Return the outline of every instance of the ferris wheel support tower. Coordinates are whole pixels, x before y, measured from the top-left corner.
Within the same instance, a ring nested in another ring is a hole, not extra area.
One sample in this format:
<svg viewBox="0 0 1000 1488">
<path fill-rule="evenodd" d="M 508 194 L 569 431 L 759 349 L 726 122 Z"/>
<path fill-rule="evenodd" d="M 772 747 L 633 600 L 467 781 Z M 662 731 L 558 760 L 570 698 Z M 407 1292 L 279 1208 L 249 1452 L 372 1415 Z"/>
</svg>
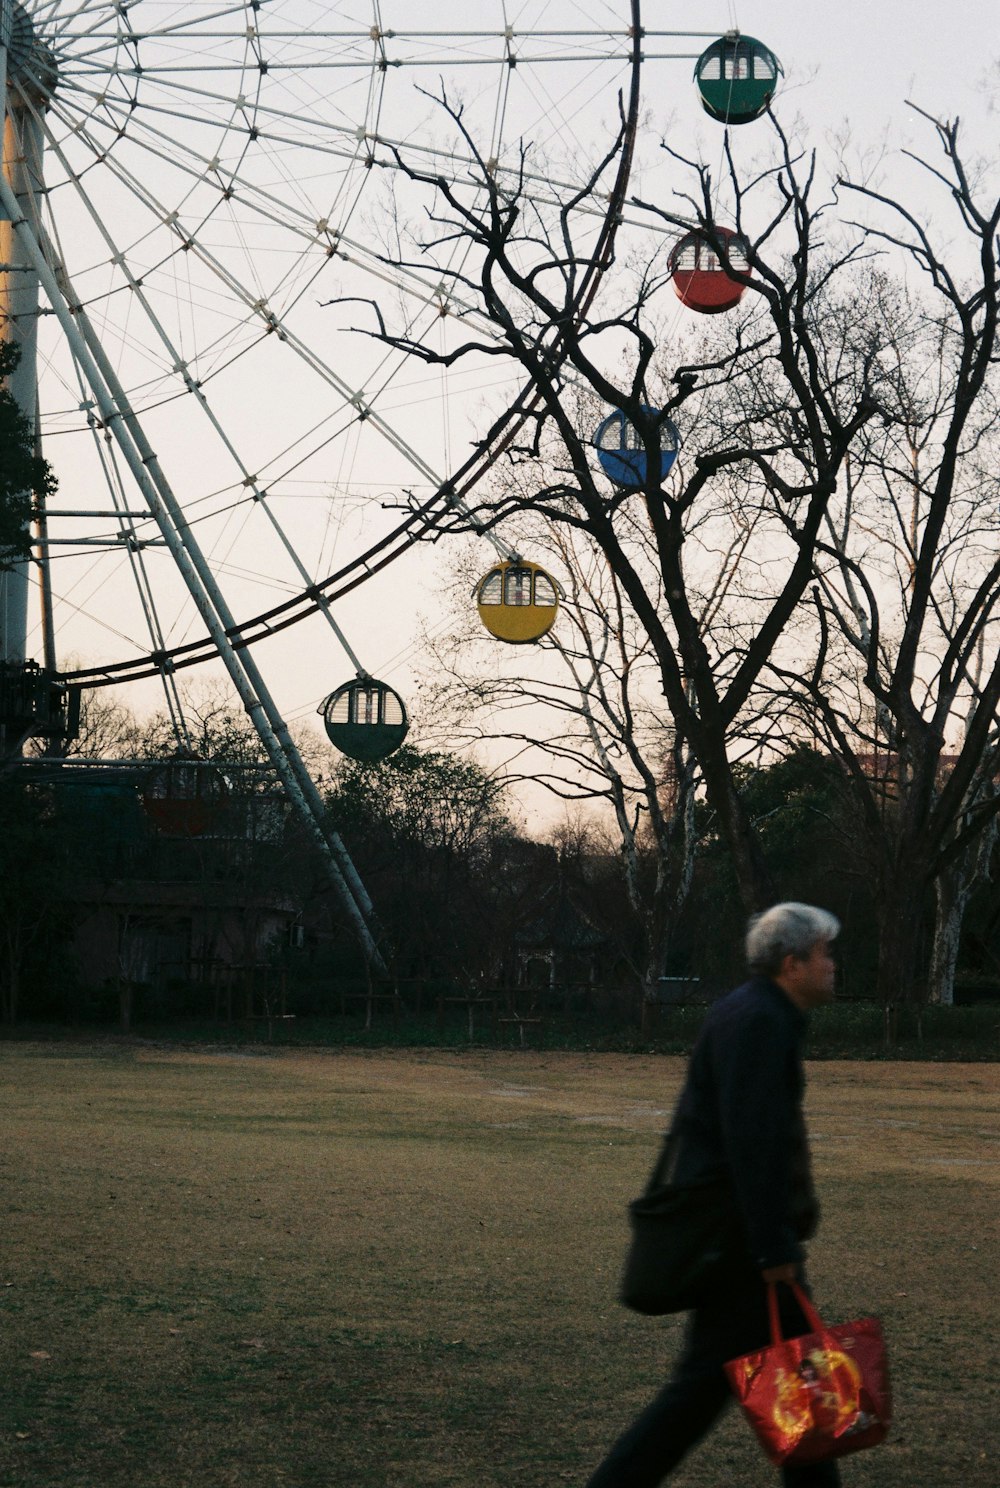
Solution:
<svg viewBox="0 0 1000 1488">
<path fill-rule="evenodd" d="M 352 923 L 369 966 L 379 976 L 388 972 L 375 936 L 373 905 L 339 836 L 326 827 L 324 803 L 248 650 L 236 651 L 227 632 L 236 629 L 235 620 L 106 353 L 43 229 L 39 208 L 43 195 L 44 112 L 59 82 L 52 54 L 37 37 L 29 15 L 16 0 L 0 0 L 0 100 L 3 106 L 3 170 L 0 179 L 0 335 L 19 344 L 22 358 L 8 385 L 24 416 L 34 424 L 37 408 L 36 346 L 40 291 L 44 291 L 106 427 L 113 436 L 208 629 L 232 681 L 299 818 L 323 858 L 330 879 Z M 28 567 L 25 563 L 0 579 L 0 726 L 15 736 L 49 732 L 58 721 L 44 717 L 30 694 L 51 700 L 50 680 L 26 659 Z"/>
<path fill-rule="evenodd" d="M 55 76 L 51 54 L 37 45 L 30 17 L 14 0 L 0 0 L 0 97 L 3 107 L 3 175 L 5 188 L 14 196 L 16 214 L 37 225 L 41 189 L 44 139 L 41 117 Z M 19 346 L 20 362 L 8 380 L 8 389 L 31 428 L 35 425 L 37 409 L 37 333 L 39 302 L 39 280 L 15 231 L 11 214 L 6 208 L 0 212 L 0 338 Z M 23 663 L 26 658 L 29 565 L 27 560 L 0 576 L 0 662 Z"/>
</svg>

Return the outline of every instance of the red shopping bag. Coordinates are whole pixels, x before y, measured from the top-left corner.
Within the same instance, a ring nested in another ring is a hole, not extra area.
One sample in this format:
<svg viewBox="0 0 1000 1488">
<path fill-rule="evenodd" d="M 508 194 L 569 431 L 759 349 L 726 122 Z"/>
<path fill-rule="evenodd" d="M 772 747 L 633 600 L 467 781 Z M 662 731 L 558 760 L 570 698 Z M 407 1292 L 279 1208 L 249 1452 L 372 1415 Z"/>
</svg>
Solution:
<svg viewBox="0 0 1000 1488">
<path fill-rule="evenodd" d="M 891 1419 L 891 1398 L 884 1342 L 880 1324 L 874 1317 L 826 1328 L 805 1292 L 792 1282 L 793 1292 L 813 1331 L 803 1336 L 782 1340 L 775 1284 L 767 1286 L 772 1344 L 724 1365 L 732 1388 L 770 1460 L 775 1464 L 817 1462 L 876 1445 L 886 1437 Z"/>
</svg>

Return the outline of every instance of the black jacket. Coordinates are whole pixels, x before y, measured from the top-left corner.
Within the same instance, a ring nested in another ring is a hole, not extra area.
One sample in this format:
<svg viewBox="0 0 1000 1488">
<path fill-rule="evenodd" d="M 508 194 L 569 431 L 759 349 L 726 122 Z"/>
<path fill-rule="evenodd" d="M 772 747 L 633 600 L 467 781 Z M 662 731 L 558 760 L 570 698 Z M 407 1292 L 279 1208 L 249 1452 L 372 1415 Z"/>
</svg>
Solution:
<svg viewBox="0 0 1000 1488">
<path fill-rule="evenodd" d="M 725 1173 L 729 1177 L 744 1225 L 749 1253 L 756 1267 L 765 1268 L 803 1260 L 801 1241 L 815 1233 L 819 1214 L 813 1183 L 802 1106 L 804 1087 L 802 1044 L 807 1021 L 783 991 L 765 977 L 755 977 L 713 1005 L 694 1048 L 672 1127 L 678 1142 L 673 1178 L 677 1184 Z"/>
</svg>

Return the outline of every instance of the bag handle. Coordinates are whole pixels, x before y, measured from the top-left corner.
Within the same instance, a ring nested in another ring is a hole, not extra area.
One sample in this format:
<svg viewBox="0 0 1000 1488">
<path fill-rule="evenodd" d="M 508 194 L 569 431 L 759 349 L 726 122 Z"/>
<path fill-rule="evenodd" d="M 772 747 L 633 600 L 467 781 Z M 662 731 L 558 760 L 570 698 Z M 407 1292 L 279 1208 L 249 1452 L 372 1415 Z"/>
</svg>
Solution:
<svg viewBox="0 0 1000 1488">
<path fill-rule="evenodd" d="M 649 1194 L 659 1187 L 670 1187 L 673 1182 L 680 1150 L 680 1135 L 672 1126 L 665 1136 L 656 1162 L 648 1180 L 645 1192 Z"/>
<path fill-rule="evenodd" d="M 797 1282 L 793 1281 L 788 1283 L 812 1331 L 820 1332 L 825 1329 L 821 1318 L 804 1289 Z M 768 1282 L 767 1287 L 767 1302 L 772 1344 L 776 1346 L 783 1341 L 777 1297 L 777 1282 Z"/>
</svg>

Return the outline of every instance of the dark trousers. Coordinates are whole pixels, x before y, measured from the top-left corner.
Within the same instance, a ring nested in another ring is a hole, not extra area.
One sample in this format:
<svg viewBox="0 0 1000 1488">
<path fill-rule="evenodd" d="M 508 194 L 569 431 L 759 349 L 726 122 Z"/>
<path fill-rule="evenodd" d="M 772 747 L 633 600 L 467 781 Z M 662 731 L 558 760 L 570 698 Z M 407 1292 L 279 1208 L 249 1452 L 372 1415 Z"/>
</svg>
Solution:
<svg viewBox="0 0 1000 1488">
<path fill-rule="evenodd" d="M 671 1380 L 613 1446 L 607 1457 L 591 1478 L 587 1488 L 656 1488 L 717 1420 L 732 1397 L 722 1364 L 771 1342 L 766 1306 L 766 1289 L 757 1272 L 731 1278 L 690 1316 L 684 1348 Z M 781 1472 L 784 1488 L 837 1488 L 841 1481 L 836 1462 L 784 1467 Z M 783 1335 L 790 1338 L 811 1331 L 788 1286 L 778 1286 Z"/>
</svg>

